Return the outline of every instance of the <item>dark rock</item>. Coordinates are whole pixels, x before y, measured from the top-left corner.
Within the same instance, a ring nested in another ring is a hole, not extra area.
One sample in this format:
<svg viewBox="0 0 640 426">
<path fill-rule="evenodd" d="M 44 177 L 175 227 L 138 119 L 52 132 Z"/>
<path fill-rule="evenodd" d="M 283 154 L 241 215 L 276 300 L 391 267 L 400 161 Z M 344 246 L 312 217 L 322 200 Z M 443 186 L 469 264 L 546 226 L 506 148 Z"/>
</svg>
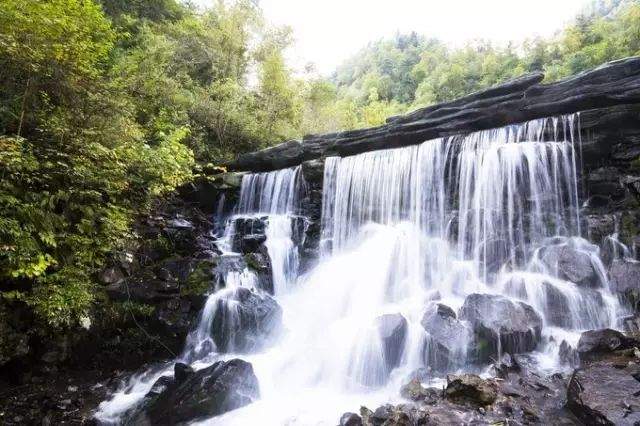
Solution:
<svg viewBox="0 0 640 426">
<path fill-rule="evenodd" d="M 408 326 L 405 318 L 399 314 L 387 314 L 381 316 L 376 319 L 376 326 L 382 343 L 387 371 L 390 371 L 399 365 L 404 349 Z"/>
<path fill-rule="evenodd" d="M 581 359 L 591 357 L 595 355 L 612 352 L 618 350 L 632 347 L 634 340 L 626 337 L 625 335 L 615 330 L 609 329 L 602 329 L 598 330 L 590 330 L 582 333 L 578 344 L 577 351 Z"/>
<path fill-rule="evenodd" d="M 360 416 L 354 413 L 345 413 L 341 416 L 339 426 L 362 426 L 362 420 Z"/>
<path fill-rule="evenodd" d="M 251 234 L 253 235 L 243 235 L 239 243 L 238 248 L 241 253 L 247 253 L 258 252 L 263 243 L 267 240 L 265 235 Z"/>
<path fill-rule="evenodd" d="M 195 373 L 194 369 L 190 366 L 186 364 L 182 363 L 176 363 L 174 366 L 174 378 L 177 383 L 182 383 L 193 374 Z"/>
<path fill-rule="evenodd" d="M 614 260 L 609 270 L 610 278 L 610 286 L 611 290 L 617 292 L 622 300 L 635 311 L 640 304 L 640 262 L 629 260 Z"/>
<path fill-rule="evenodd" d="M 394 416 L 394 408 L 391 404 L 386 404 L 386 405 L 378 407 L 373 413 L 370 418 L 374 425 L 378 425 L 383 424 L 392 420 Z"/>
<path fill-rule="evenodd" d="M 580 359 L 577 350 L 572 347 L 566 340 L 563 340 L 559 348 L 559 358 L 561 362 L 568 365 L 572 367 L 578 367 L 580 363 Z"/>
<path fill-rule="evenodd" d="M 635 425 L 640 423 L 640 403 L 637 396 L 640 395 L 640 381 L 633 377 L 639 373 L 638 367 L 615 368 L 611 362 L 605 361 L 599 361 L 574 371 L 569 383 L 567 394 L 567 406 L 571 412 L 583 422 L 590 425 Z"/>
<path fill-rule="evenodd" d="M 459 376 L 447 375 L 447 387 L 445 393 L 446 397 L 454 401 L 467 402 L 484 406 L 492 404 L 497 399 L 497 390 L 495 385 L 492 381 L 484 380 L 478 376 L 473 374 L 464 374 Z"/>
<path fill-rule="evenodd" d="M 300 164 L 303 160 L 303 154 L 302 145 L 299 141 L 293 140 L 281 144 L 252 153 L 245 154 L 241 154 L 232 166 L 234 170 L 268 171 L 294 166 Z"/>
<path fill-rule="evenodd" d="M 282 310 L 276 301 L 267 294 L 256 292 L 243 287 L 232 290 L 228 297 L 218 299 L 215 313 L 212 320 L 212 337 L 219 351 L 224 352 L 233 351 L 244 352 L 262 347 L 266 340 L 280 330 L 282 323 Z"/>
<path fill-rule="evenodd" d="M 445 372 L 458 367 L 465 362 L 467 346 L 471 339 L 471 331 L 461 322 L 456 319 L 455 312 L 449 307 L 440 303 L 430 304 L 420 323 L 428 334 L 426 345 L 424 350 L 425 364 L 437 371 Z"/>
<path fill-rule="evenodd" d="M 492 357 L 498 358 L 499 347 L 503 353 L 518 353 L 532 351 L 540 341 L 542 324 L 542 320 L 538 313 L 530 306 L 520 301 L 513 301 L 502 296 L 485 294 L 470 294 L 466 299 L 460 311 L 460 318 L 471 322 L 475 335 L 475 346 L 472 351 L 475 359 L 483 362 L 488 360 Z"/>
<path fill-rule="evenodd" d="M 560 278 L 574 283 L 580 286 L 595 288 L 602 286 L 599 277 L 593 265 L 589 254 L 574 248 L 567 245 L 558 245 L 545 248 L 542 260 L 550 270 L 553 273 Z"/>
<path fill-rule="evenodd" d="M 259 397 L 259 386 L 251 364 L 239 359 L 233 359 L 229 361 L 219 361 L 211 366 L 190 374 L 181 382 L 176 381 L 169 384 L 165 381 L 159 384 L 154 385 L 155 390 L 146 396 L 142 404 L 126 415 L 124 423 L 129 425 L 148 424 L 169 425 L 188 422 L 222 414 L 249 404 Z"/>
<path fill-rule="evenodd" d="M 258 277 L 260 288 L 270 294 L 274 294 L 273 281 L 273 274 L 271 260 L 266 249 L 265 249 L 258 252 L 250 253 L 244 256 L 244 258 L 248 268 L 254 272 Z"/>
<path fill-rule="evenodd" d="M 302 162 L 302 171 L 304 178 L 305 182 L 309 184 L 318 183 L 322 185 L 324 174 L 324 160 L 320 159 L 313 160 Z"/>
</svg>

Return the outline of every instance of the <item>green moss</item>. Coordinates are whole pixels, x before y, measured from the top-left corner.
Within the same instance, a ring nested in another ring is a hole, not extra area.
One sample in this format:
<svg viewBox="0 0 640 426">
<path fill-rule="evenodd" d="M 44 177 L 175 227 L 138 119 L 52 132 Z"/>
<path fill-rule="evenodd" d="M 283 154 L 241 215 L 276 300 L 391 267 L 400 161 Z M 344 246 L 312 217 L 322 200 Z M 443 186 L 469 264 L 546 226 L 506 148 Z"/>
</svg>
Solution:
<svg viewBox="0 0 640 426">
<path fill-rule="evenodd" d="M 216 262 L 211 260 L 201 260 L 194 268 L 187 278 L 184 284 L 182 285 L 180 290 L 182 295 L 201 295 L 206 293 L 210 288 L 212 284 L 214 276 L 213 270 L 216 266 Z"/>
</svg>

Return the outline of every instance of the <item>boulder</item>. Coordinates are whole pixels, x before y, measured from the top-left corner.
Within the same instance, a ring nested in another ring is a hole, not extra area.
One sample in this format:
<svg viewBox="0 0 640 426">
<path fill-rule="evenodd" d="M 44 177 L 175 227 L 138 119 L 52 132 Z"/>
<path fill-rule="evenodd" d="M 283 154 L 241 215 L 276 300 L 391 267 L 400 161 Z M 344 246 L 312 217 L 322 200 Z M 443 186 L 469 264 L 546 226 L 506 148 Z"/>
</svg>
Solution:
<svg viewBox="0 0 640 426">
<path fill-rule="evenodd" d="M 198 371 L 189 373 L 186 377 L 181 377 L 182 381 L 165 377 L 158 380 L 141 403 L 124 416 L 123 424 L 130 425 L 146 424 L 169 425 L 189 422 L 222 414 L 249 404 L 259 397 L 259 386 L 251 364 L 239 359 L 233 359 L 228 361 L 220 361 L 208 367 Z"/>
<path fill-rule="evenodd" d="M 340 419 L 339 426 L 362 426 L 362 420 L 360 416 L 354 413 L 347 412 L 342 415 Z"/>
<path fill-rule="evenodd" d="M 448 399 L 458 402 L 466 402 L 483 406 L 492 404 L 497 399 L 497 387 L 493 381 L 485 380 L 474 374 L 463 374 L 458 376 L 451 375 L 447 376 L 447 385 L 445 394 Z"/>
<path fill-rule="evenodd" d="M 388 372 L 399 365 L 404 350 L 404 346 L 407 334 L 407 329 L 408 325 L 406 319 L 400 314 L 388 314 L 380 316 L 376 320 L 376 326 L 382 345 L 385 363 Z"/>
<path fill-rule="evenodd" d="M 637 365 L 632 367 L 618 368 L 608 361 L 603 360 L 598 362 L 592 363 L 574 371 L 569 383 L 567 393 L 567 406 L 572 413 L 585 424 L 594 425 L 635 425 L 640 423 L 640 402 L 637 397 L 640 393 L 640 382 L 637 378 L 640 371 Z"/>
<path fill-rule="evenodd" d="M 272 297 L 265 293 L 257 291 L 253 291 L 243 287 L 232 290 L 226 297 L 220 297 L 217 302 L 212 320 L 212 338 L 220 352 L 245 352 L 260 348 L 267 340 L 280 330 L 282 323 L 282 309 Z"/>
<path fill-rule="evenodd" d="M 461 321 L 457 320 L 455 312 L 448 306 L 438 303 L 432 303 L 427 309 L 422 319 L 421 323 L 423 327 L 428 334 L 424 350 L 425 365 L 430 366 L 433 370 L 445 372 L 460 366 L 465 361 L 468 344 L 471 339 L 472 333 Z"/>
<path fill-rule="evenodd" d="M 610 329 L 601 329 L 599 330 L 590 330 L 582 333 L 578 343 L 577 351 L 581 359 L 583 359 L 595 356 L 599 354 L 608 353 L 618 350 L 632 347 L 634 340 L 626 337 L 625 335 L 618 331 Z"/>
<path fill-rule="evenodd" d="M 460 318 L 469 321 L 475 334 L 474 346 L 472 350 L 473 356 L 476 361 L 485 362 L 492 358 L 498 358 L 501 353 L 516 353 L 527 352 L 535 349 L 541 337 L 542 320 L 540 316 L 531 306 L 519 301 L 514 301 L 500 295 L 480 294 L 474 294 L 468 295 L 460 311 Z"/>
<path fill-rule="evenodd" d="M 597 273 L 592 263 L 590 255 L 587 253 L 566 245 L 556 245 L 545 248 L 542 257 L 542 261 L 549 269 L 551 273 L 560 278 L 574 283 L 580 286 L 595 288 L 601 286 L 601 282 Z"/>
</svg>

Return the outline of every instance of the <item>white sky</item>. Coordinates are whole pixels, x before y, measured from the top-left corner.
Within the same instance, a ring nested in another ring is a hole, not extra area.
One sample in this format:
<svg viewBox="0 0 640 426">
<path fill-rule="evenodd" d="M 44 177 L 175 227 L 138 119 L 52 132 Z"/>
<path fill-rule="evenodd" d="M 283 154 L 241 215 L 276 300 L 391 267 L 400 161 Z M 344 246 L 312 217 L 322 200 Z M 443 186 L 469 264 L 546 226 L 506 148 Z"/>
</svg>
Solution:
<svg viewBox="0 0 640 426">
<path fill-rule="evenodd" d="M 551 35 L 574 17 L 588 0 L 258 0 L 267 20 L 276 25 L 290 25 L 293 29 L 295 44 L 289 53 L 289 64 L 300 71 L 309 61 L 315 64 L 320 73 L 329 74 L 343 61 L 355 53 L 370 41 L 394 35 L 398 31 L 404 33 L 414 31 L 423 35 L 436 37 L 452 44 L 461 44 L 465 41 L 482 38 L 500 42 L 512 40 L 519 41 L 527 37 Z M 212 0 L 197 0 L 205 5 Z"/>
</svg>

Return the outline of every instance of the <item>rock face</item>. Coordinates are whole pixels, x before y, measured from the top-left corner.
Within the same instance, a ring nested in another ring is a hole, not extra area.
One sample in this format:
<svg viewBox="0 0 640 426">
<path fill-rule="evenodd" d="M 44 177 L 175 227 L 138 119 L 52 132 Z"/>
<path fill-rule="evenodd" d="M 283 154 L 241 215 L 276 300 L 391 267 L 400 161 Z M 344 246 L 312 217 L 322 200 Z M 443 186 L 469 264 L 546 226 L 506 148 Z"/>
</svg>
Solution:
<svg viewBox="0 0 640 426">
<path fill-rule="evenodd" d="M 640 382 L 636 378 L 640 372 L 638 365 L 628 366 L 617 368 L 609 361 L 603 360 L 591 364 L 575 371 L 570 380 L 567 395 L 567 406 L 580 420 L 589 425 L 636 425 L 640 420 L 640 403 L 637 396 L 640 392 Z"/>
<path fill-rule="evenodd" d="M 390 371 L 399 365 L 404 350 L 404 346 L 407 334 L 407 321 L 401 314 L 388 314 L 380 316 L 376 320 L 376 326 L 381 342 L 387 371 Z"/>
<path fill-rule="evenodd" d="M 159 379 L 140 405 L 127 415 L 124 423 L 128 425 L 153 424 L 162 425 L 170 425 L 189 422 L 222 414 L 249 404 L 259 397 L 259 385 L 251 364 L 239 359 L 233 359 L 229 361 L 219 361 L 211 366 L 196 372 L 190 371 L 181 371 L 173 380 L 166 377 Z"/>
<path fill-rule="evenodd" d="M 346 156 L 369 151 L 392 148 L 416 144 L 433 138 L 497 127 L 538 118 L 624 104 L 630 104 L 640 102 L 640 58 L 630 58 L 607 64 L 595 69 L 552 84 L 540 84 L 544 76 L 539 73 L 529 74 L 508 82 L 453 101 L 420 109 L 409 114 L 388 119 L 387 124 L 373 128 L 322 135 L 305 136 L 302 142 L 290 141 L 269 149 L 250 154 L 241 155 L 230 167 L 237 170 L 267 171 L 299 164 L 303 161 L 334 155 Z"/>
<path fill-rule="evenodd" d="M 491 357 L 497 358 L 500 349 L 502 353 L 518 353 L 532 351 L 540 341 L 542 324 L 542 320 L 538 313 L 530 306 L 522 302 L 513 301 L 502 296 L 476 293 L 468 295 L 460 311 L 460 318 L 471 323 L 475 336 L 475 346 L 472 350 L 474 359 L 483 362 L 488 361 Z"/>
<path fill-rule="evenodd" d="M 215 313 L 212 320 L 212 337 L 219 351 L 226 352 L 230 351 L 244 352 L 261 347 L 265 340 L 279 330 L 282 324 L 282 310 L 276 301 L 267 294 L 256 292 L 243 287 L 235 288 L 231 297 L 218 299 Z"/>
<path fill-rule="evenodd" d="M 594 288 L 599 287 L 601 283 L 598 275 L 592 264 L 589 254 L 565 245 L 559 245 L 546 248 L 542 256 L 542 260 L 553 274 L 560 278 L 574 283 L 580 286 Z"/>
<path fill-rule="evenodd" d="M 447 306 L 442 304 L 437 303 L 429 306 L 422 319 L 421 323 L 423 327 L 428 334 L 427 341 L 424 351 L 425 364 L 437 371 L 444 372 L 454 369 L 466 360 L 466 356 L 467 346 L 470 341 L 471 333 L 469 329 L 461 322 L 457 320 L 455 312 Z"/>
</svg>

